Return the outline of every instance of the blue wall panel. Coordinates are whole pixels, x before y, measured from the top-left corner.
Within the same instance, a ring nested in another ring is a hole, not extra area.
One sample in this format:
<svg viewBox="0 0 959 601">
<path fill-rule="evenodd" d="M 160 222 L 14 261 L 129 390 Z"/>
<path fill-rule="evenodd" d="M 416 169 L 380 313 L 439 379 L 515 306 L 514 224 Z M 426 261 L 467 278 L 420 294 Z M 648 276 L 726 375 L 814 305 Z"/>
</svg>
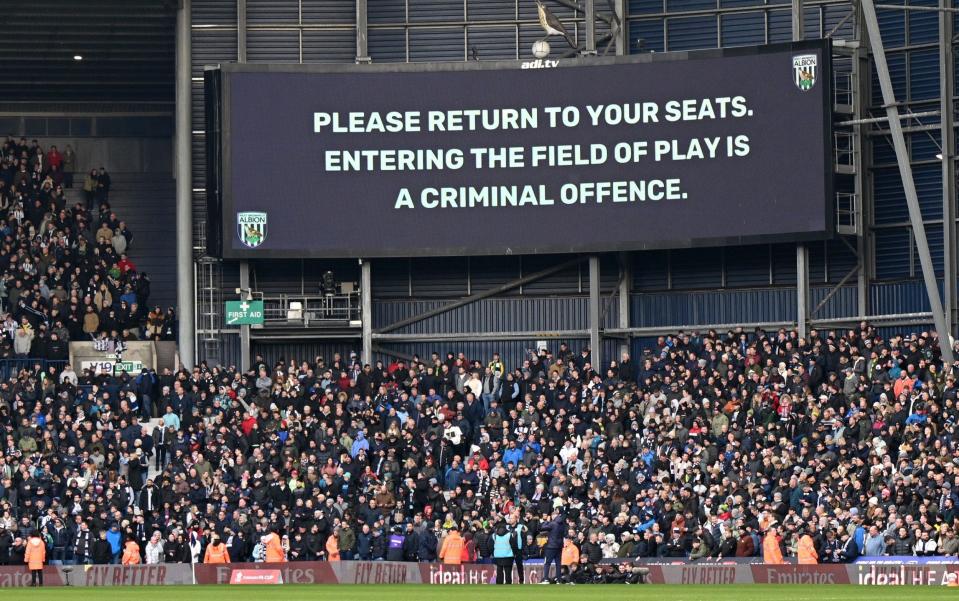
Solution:
<svg viewBox="0 0 959 601">
<path fill-rule="evenodd" d="M 674 292 L 635 294 L 631 296 L 632 326 L 639 327 L 677 326 L 687 324 L 701 324 L 784 321 L 796 319 L 796 300 L 795 289 L 776 288 L 737 291 L 723 290 L 684 293 Z"/>
<path fill-rule="evenodd" d="M 913 45 L 928 43 L 936 43 L 938 39 L 938 13 L 934 11 L 920 11 L 910 11 L 906 13 L 908 21 L 908 44 Z M 938 0 L 909 0 L 908 5 L 913 6 L 938 7 Z"/>
<path fill-rule="evenodd" d="M 871 285 L 871 294 L 870 305 L 874 314 L 913 313 L 930 311 L 929 304 L 924 285 L 921 281 L 881 283 Z"/>
<path fill-rule="evenodd" d="M 462 332 L 491 331 L 502 332 L 511 331 L 588 329 L 588 298 L 584 296 L 572 297 L 546 297 L 489 298 L 457 308 L 397 330 L 396 333 Z M 379 328 L 430 310 L 441 307 L 449 302 L 436 300 L 373 300 L 373 328 Z M 618 320 L 618 302 L 603 303 L 607 308 L 605 326 L 614 327 Z"/>
<path fill-rule="evenodd" d="M 664 4 L 663 0 L 629 0 L 628 5 L 628 15 L 653 14 L 664 12 Z"/>
<path fill-rule="evenodd" d="M 656 52 L 664 52 L 664 23 L 663 19 L 650 19 L 646 20 L 634 20 L 629 22 L 630 43 L 634 53 L 655 51 Z"/>
<path fill-rule="evenodd" d="M 923 50 L 916 50 L 909 52 L 909 100 L 914 101 L 938 99 L 940 85 L 939 80 L 939 65 L 938 48 Z"/>
<path fill-rule="evenodd" d="M 370 27 L 368 34 L 368 52 L 374 62 L 403 62 L 407 61 L 406 46 L 406 30 L 401 28 L 378 28 Z"/>
<path fill-rule="evenodd" d="M 448 0 L 408 0 L 409 20 L 412 23 L 418 22 L 463 21 L 465 17 L 463 2 L 452 2 Z"/>
<path fill-rule="evenodd" d="M 717 19 L 713 16 L 703 16 L 701 17 L 675 18 L 667 18 L 667 32 L 668 50 L 673 51 L 714 48 L 718 46 L 717 33 Z"/>
<path fill-rule="evenodd" d="M 439 27 L 437 28 L 410 28 L 409 35 L 410 62 L 439 62 L 464 61 L 466 56 L 466 50 L 464 46 L 465 32 L 463 27 Z"/>
<path fill-rule="evenodd" d="M 772 10 L 768 12 L 768 34 L 769 42 L 773 43 L 790 41 L 792 37 L 791 10 Z"/>
<path fill-rule="evenodd" d="M 910 233 L 907 228 L 879 229 L 874 233 L 874 239 L 876 258 L 876 277 L 880 279 L 910 278 L 910 260 L 909 255 Z"/>
<path fill-rule="evenodd" d="M 875 169 L 873 173 L 875 214 L 874 219 L 876 224 L 899 223 L 908 220 L 908 210 L 898 168 L 890 167 L 879 169 Z M 877 145 L 881 142 L 877 141 Z"/>
<path fill-rule="evenodd" d="M 512 26 L 487 26 L 479 27 L 475 26 L 467 28 L 467 46 L 471 52 L 468 56 L 472 57 L 472 50 L 476 48 L 476 55 L 479 60 L 507 60 L 517 58 L 516 28 Z"/>
<path fill-rule="evenodd" d="M 721 20 L 721 46 L 759 45 L 765 43 L 765 16 L 763 12 L 737 13 L 722 15 Z"/>
<path fill-rule="evenodd" d="M 497 21 L 514 17 L 516 12 L 516 4 L 515 0 L 467 0 L 466 5 L 467 19 L 474 22 L 479 21 L 488 21 L 492 20 Z"/>
</svg>

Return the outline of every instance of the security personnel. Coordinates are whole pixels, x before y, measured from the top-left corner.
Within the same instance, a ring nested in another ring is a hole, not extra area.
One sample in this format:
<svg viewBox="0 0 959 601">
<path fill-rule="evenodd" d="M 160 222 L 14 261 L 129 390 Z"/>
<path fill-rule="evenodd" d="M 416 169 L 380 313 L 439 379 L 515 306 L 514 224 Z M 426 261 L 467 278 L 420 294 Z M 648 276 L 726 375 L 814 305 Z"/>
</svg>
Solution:
<svg viewBox="0 0 959 601">
<path fill-rule="evenodd" d="M 27 541 L 24 552 L 24 561 L 27 565 L 31 573 L 31 587 L 43 586 L 43 566 L 46 559 L 46 543 L 40 536 L 38 531 L 34 529 Z"/>
<path fill-rule="evenodd" d="M 814 540 L 809 531 L 807 531 L 799 538 L 797 549 L 798 564 L 818 564 L 818 555 Z"/>
<path fill-rule="evenodd" d="M 230 563 L 230 558 L 228 550 L 226 546 L 217 535 L 214 534 L 211 538 L 211 542 L 206 549 L 203 563 L 212 564 L 223 564 Z"/>
<path fill-rule="evenodd" d="M 770 526 L 764 539 L 762 544 L 763 548 L 763 561 L 767 564 L 785 564 L 780 546 L 780 540 L 778 536 L 778 532 L 775 526 Z"/>
<path fill-rule="evenodd" d="M 140 548 L 133 538 L 130 538 L 125 542 L 121 561 L 122 565 L 135 565 L 141 563 L 140 552 Z"/>
<path fill-rule="evenodd" d="M 283 549 L 281 537 L 276 533 L 275 529 L 271 529 L 267 535 L 263 536 L 261 540 L 265 549 L 265 561 L 268 563 L 277 563 L 286 561 L 285 553 Z"/>
<path fill-rule="evenodd" d="M 496 584 L 512 584 L 513 556 L 513 534 L 507 527 L 505 523 L 501 522 L 492 536 L 493 546 L 493 556 L 496 567 Z"/>
</svg>

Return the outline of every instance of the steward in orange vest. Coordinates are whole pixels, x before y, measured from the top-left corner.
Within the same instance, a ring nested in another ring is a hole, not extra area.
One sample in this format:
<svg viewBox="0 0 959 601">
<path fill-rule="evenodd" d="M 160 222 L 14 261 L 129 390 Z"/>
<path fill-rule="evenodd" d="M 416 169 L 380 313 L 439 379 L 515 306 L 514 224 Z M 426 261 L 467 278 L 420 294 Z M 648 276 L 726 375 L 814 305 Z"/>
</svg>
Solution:
<svg viewBox="0 0 959 601">
<path fill-rule="evenodd" d="M 207 546 L 203 562 L 209 564 L 223 564 L 230 563 L 230 558 L 228 550 L 225 544 L 220 540 L 218 536 L 214 535 L 211 539 L 211 543 Z"/>
<path fill-rule="evenodd" d="M 763 541 L 763 561 L 767 564 L 785 564 L 780 547 L 780 541 L 776 527 L 770 527 Z"/>
</svg>

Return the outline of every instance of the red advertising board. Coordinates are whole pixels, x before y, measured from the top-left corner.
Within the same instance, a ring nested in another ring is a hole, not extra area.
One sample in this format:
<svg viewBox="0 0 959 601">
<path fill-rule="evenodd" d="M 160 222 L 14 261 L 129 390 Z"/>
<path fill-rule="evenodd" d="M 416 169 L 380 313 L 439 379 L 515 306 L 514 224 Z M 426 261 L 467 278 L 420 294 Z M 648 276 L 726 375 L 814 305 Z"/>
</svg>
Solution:
<svg viewBox="0 0 959 601">
<path fill-rule="evenodd" d="M 488 564 L 455 565 L 431 563 L 365 561 L 342 561 L 338 562 L 245 563 L 223 564 L 161 564 L 147 565 L 45 566 L 44 573 L 45 586 L 122 586 L 235 583 L 240 584 L 439 584 L 446 585 L 491 584 L 495 582 L 495 567 Z M 959 574 L 959 563 L 920 564 L 907 562 L 845 565 L 776 565 L 729 562 L 698 562 L 694 563 L 647 564 L 649 582 L 659 584 L 846 584 L 876 586 L 943 586 L 952 575 Z M 25 566 L 0 566 L 0 587 L 30 586 L 30 573 Z M 527 565 L 525 572 L 527 584 L 541 581 L 542 565 Z"/>
<path fill-rule="evenodd" d="M 264 569 L 260 570 L 238 569 L 233 569 L 231 575 L 230 584 L 239 585 L 283 584 L 281 569 Z"/>
</svg>

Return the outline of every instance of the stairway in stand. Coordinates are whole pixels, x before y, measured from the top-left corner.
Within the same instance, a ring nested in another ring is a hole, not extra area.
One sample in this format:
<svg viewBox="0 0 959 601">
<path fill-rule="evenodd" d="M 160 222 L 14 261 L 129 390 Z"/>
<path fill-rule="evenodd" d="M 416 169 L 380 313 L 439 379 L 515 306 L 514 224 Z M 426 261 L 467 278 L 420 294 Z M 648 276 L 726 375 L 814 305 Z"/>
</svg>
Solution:
<svg viewBox="0 0 959 601">
<path fill-rule="evenodd" d="M 170 175 L 159 173 L 111 173 L 112 183 L 110 197 L 111 208 L 133 233 L 133 240 L 128 250 L 128 255 L 139 271 L 148 273 L 151 281 L 151 293 L 149 306 L 144 308 L 147 312 L 158 304 L 164 309 L 175 304 L 176 299 L 175 222 L 175 182 Z M 68 206 L 84 201 L 82 187 L 83 175 L 78 173 L 73 188 L 65 190 Z"/>
</svg>

